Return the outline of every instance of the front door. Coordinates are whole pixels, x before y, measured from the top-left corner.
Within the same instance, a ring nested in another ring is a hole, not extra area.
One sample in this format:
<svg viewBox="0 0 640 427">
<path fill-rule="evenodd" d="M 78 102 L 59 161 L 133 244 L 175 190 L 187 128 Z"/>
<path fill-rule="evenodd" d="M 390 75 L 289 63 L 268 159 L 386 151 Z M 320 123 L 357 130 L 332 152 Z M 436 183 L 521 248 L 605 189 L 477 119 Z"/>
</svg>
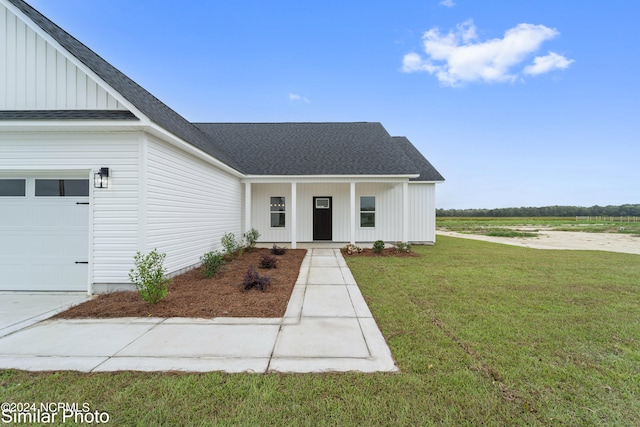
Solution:
<svg viewBox="0 0 640 427">
<path fill-rule="evenodd" d="M 313 197 L 313 240 L 332 240 L 332 197 Z"/>
</svg>

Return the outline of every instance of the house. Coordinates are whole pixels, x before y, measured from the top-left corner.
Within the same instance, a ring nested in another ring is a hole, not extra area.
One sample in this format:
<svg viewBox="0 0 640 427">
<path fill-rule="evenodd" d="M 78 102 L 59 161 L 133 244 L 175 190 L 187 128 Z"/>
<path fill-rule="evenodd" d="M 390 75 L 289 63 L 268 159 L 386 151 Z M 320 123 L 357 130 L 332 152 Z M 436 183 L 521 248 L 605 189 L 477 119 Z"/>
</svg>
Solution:
<svg viewBox="0 0 640 427">
<path fill-rule="evenodd" d="M 226 231 L 239 235 L 253 227 L 262 232 L 261 242 L 280 242 L 295 249 L 298 242 L 326 241 L 341 242 L 403 241 L 435 243 L 435 184 L 444 179 L 406 138 L 391 137 L 380 123 L 190 123 L 69 34 L 21 0 L 0 0 L 0 120 L 0 290 L 75 291 L 100 292 L 126 285 L 134 254 L 156 249 L 167 254 L 165 265 L 172 274 L 197 266 L 202 253 L 220 248 L 220 239 Z"/>
</svg>

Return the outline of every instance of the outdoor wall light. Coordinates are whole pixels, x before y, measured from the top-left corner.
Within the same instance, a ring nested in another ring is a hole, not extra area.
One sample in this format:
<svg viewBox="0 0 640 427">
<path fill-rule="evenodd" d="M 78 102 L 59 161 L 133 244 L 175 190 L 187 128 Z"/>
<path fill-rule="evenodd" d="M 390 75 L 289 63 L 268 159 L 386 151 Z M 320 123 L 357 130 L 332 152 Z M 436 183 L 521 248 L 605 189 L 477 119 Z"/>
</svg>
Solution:
<svg viewBox="0 0 640 427">
<path fill-rule="evenodd" d="M 103 168 L 100 168 L 99 172 L 94 173 L 94 188 L 108 188 L 108 186 L 109 168 L 105 167 L 101 167 Z"/>
</svg>

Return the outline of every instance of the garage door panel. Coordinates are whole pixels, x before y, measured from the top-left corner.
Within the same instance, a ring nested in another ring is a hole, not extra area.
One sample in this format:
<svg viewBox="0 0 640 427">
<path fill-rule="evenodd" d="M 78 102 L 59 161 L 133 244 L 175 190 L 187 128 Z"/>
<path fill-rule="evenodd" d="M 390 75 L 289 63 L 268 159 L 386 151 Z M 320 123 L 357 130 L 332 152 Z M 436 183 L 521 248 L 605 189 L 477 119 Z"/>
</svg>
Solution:
<svg viewBox="0 0 640 427">
<path fill-rule="evenodd" d="M 18 228 L 0 227 L 0 236 L 2 236 L 2 241 L 0 244 L 0 259 L 15 256 L 16 253 L 22 254 L 26 254 L 28 250 L 32 247 L 31 243 L 24 239 L 24 231 L 28 228 L 22 227 Z M 0 264 L 4 264 L 5 261 L 0 261 Z"/>
<path fill-rule="evenodd" d="M 31 213 L 26 210 L 24 206 L 24 201 L 21 202 L 22 206 L 14 203 L 8 203 L 4 200 L 0 199 L 2 207 L 0 215 L 2 221 L 0 228 L 3 232 L 6 230 L 10 230 L 14 227 L 27 227 L 34 223 Z"/>
<path fill-rule="evenodd" d="M 88 265 L 83 263 L 88 261 L 88 234 L 89 214 L 88 197 L 34 197 L 33 178 L 28 183 L 27 197 L 19 198 L 8 198 L 0 197 L 0 242 L 0 290 L 86 291 L 88 278 Z"/>
</svg>

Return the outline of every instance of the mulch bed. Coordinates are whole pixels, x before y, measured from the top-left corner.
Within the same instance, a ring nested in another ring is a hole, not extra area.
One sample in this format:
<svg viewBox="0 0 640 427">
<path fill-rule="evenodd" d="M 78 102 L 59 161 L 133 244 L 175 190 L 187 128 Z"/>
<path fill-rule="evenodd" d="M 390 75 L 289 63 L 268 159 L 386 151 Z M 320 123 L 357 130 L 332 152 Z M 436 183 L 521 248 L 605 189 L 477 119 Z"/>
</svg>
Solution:
<svg viewBox="0 0 640 427">
<path fill-rule="evenodd" d="M 350 257 L 366 256 L 371 257 L 420 257 L 420 254 L 411 251 L 407 252 L 400 252 L 394 248 L 386 248 L 379 254 L 374 252 L 372 248 L 363 248 L 361 253 L 354 253 L 350 255 L 343 249 L 341 249 L 342 254 L 345 258 Z"/>
<path fill-rule="evenodd" d="M 287 250 L 285 255 L 277 256 L 277 269 L 262 269 L 258 268 L 261 255 L 270 254 L 270 249 L 255 249 L 242 255 L 226 264 L 216 276 L 208 279 L 204 278 L 201 268 L 195 269 L 174 278 L 168 288 L 168 296 L 154 305 L 144 301 L 137 292 L 115 292 L 102 295 L 59 314 L 54 317 L 67 319 L 76 318 L 165 317 L 211 318 L 220 317 L 257 317 L 266 318 L 283 317 L 300 270 L 300 266 L 307 250 Z M 271 282 L 265 291 L 253 290 L 244 291 L 243 278 L 250 265 L 254 265 L 260 275 L 271 277 Z"/>
</svg>

